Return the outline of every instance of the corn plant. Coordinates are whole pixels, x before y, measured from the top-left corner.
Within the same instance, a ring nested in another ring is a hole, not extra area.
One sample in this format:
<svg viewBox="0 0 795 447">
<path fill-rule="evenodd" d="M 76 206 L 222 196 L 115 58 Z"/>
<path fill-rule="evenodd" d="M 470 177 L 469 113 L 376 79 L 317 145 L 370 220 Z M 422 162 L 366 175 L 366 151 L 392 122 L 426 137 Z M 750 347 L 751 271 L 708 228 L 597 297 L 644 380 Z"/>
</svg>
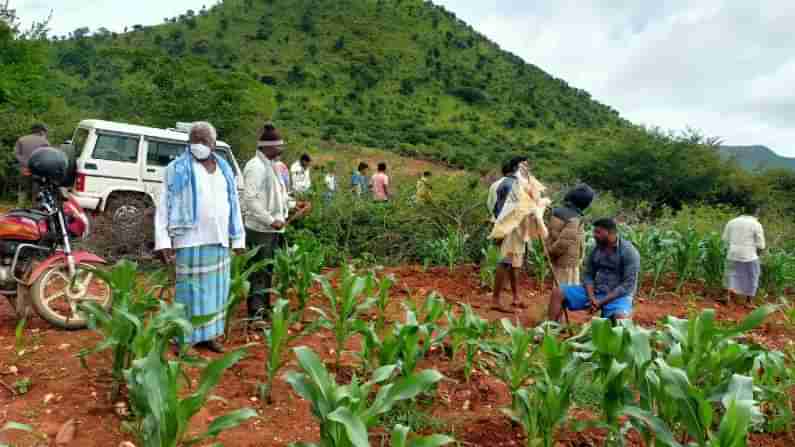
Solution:
<svg viewBox="0 0 795 447">
<path fill-rule="evenodd" d="M 715 316 L 715 311 L 711 309 L 704 310 L 701 314 L 688 320 L 669 317 L 665 320 L 663 340 L 665 359 L 671 366 L 683 369 L 689 380 L 710 394 L 716 392 L 725 386 L 734 374 L 748 375 L 752 373 L 756 356 L 761 352 L 761 348 L 753 348 L 737 342 L 736 338 L 762 324 L 765 318 L 777 310 L 777 306 L 763 306 L 754 311 L 738 324 L 725 327 L 718 326 Z"/>
<path fill-rule="evenodd" d="M 453 360 L 462 347 L 465 351 L 465 359 L 464 372 L 467 383 L 469 382 L 475 363 L 476 356 L 481 349 L 487 349 L 484 342 L 487 335 L 493 332 L 492 327 L 489 322 L 481 317 L 474 311 L 470 305 L 466 304 L 461 306 L 461 311 L 458 316 L 454 315 L 451 311 L 447 311 L 448 329 L 451 340 L 451 349 Z"/>
<path fill-rule="evenodd" d="M 132 367 L 124 372 L 129 392 L 129 398 L 134 421 L 124 425 L 137 436 L 141 447 L 170 447 L 185 446 L 204 442 L 216 437 L 223 431 L 238 426 L 246 420 L 257 416 L 253 409 L 240 409 L 214 419 L 204 433 L 190 438 L 187 433 L 190 421 L 201 409 L 210 397 L 210 393 L 220 380 L 223 372 L 245 356 L 243 351 L 231 352 L 216 360 L 210 362 L 203 368 L 198 386 L 195 391 L 181 399 L 182 379 L 186 373 L 183 369 L 183 361 L 164 361 L 164 355 L 169 340 L 163 340 L 144 357 L 134 361 Z"/>
<path fill-rule="evenodd" d="M 303 314 L 310 297 L 310 290 L 314 282 L 315 275 L 320 273 L 326 262 L 325 256 L 322 249 L 318 246 L 311 246 L 307 242 L 298 246 L 294 254 L 295 265 L 296 267 L 294 281 L 296 294 L 298 299 L 299 309 L 299 314 Z"/>
<path fill-rule="evenodd" d="M 376 300 L 372 298 L 368 298 L 363 301 L 359 299 L 364 293 L 367 286 L 367 279 L 352 272 L 350 266 L 346 265 L 340 269 L 338 288 L 334 288 L 325 276 L 315 275 L 316 281 L 319 282 L 329 305 L 328 312 L 315 307 L 311 309 L 319 315 L 319 324 L 333 332 L 336 344 L 335 355 L 335 366 L 339 368 L 342 351 L 344 350 L 348 340 L 356 333 L 362 329 L 364 323 L 357 318 L 360 314 L 373 306 Z"/>
<path fill-rule="evenodd" d="M 772 250 L 763 257 L 762 262 L 762 270 L 760 280 L 760 284 L 762 288 L 767 294 L 776 297 L 782 297 L 787 288 L 795 286 L 795 255 L 782 250 Z"/>
<path fill-rule="evenodd" d="M 83 366 L 87 368 L 85 359 L 90 355 L 108 350 L 112 350 L 112 368 L 111 372 L 114 383 L 112 394 L 114 401 L 118 396 L 123 379 L 123 371 L 131 366 L 134 357 L 132 348 L 134 341 L 143 328 L 146 316 L 159 308 L 157 296 L 165 283 L 163 274 L 159 273 L 149 278 L 150 287 L 139 287 L 137 271 L 137 264 L 127 261 L 121 261 L 108 271 L 95 270 L 95 274 L 101 277 L 109 286 L 112 291 L 112 305 L 110 310 L 91 302 L 80 303 L 80 309 L 87 314 L 89 327 L 103 336 L 103 340 L 93 348 L 82 350 L 79 354 Z"/>
<path fill-rule="evenodd" d="M 552 447 L 555 441 L 554 436 L 557 428 L 565 422 L 572 403 L 576 383 L 585 369 L 567 342 L 558 340 L 554 335 L 546 334 L 542 345 L 542 351 L 546 361 L 541 368 L 541 374 L 526 388 L 512 390 L 512 406 L 502 411 L 523 427 L 526 435 L 528 447 Z M 527 333 L 519 335 L 523 337 Z"/>
<path fill-rule="evenodd" d="M 374 278 L 375 274 L 371 272 L 371 284 L 373 284 L 374 291 L 377 292 L 375 304 L 378 313 L 376 325 L 376 330 L 380 332 L 384 328 L 386 317 L 387 308 L 389 304 L 391 289 L 397 283 L 393 275 L 387 275 L 378 280 Z"/>
<path fill-rule="evenodd" d="M 426 242 L 425 250 L 426 254 L 425 259 L 434 264 L 447 266 L 450 272 L 454 271 L 456 265 L 466 259 L 466 244 L 470 236 L 458 230 L 450 229 L 446 237 L 432 240 Z"/>
<path fill-rule="evenodd" d="M 498 340 L 484 344 L 485 351 L 494 357 L 494 364 L 490 371 L 506 385 L 513 397 L 528 381 L 533 376 L 534 372 L 532 361 L 533 349 L 533 342 L 537 332 L 520 326 L 514 326 L 509 319 L 502 319 L 500 323 L 507 341 Z"/>
<path fill-rule="evenodd" d="M 543 290 L 545 282 L 550 273 L 550 268 L 546 254 L 544 249 L 543 242 L 539 240 L 534 240 L 530 246 L 531 248 L 527 254 L 528 259 L 533 271 L 539 290 Z"/>
<path fill-rule="evenodd" d="M 284 351 L 291 342 L 300 337 L 312 332 L 316 329 L 316 325 L 310 325 L 305 327 L 298 333 L 291 335 L 289 333 L 289 326 L 300 316 L 290 312 L 289 301 L 281 299 L 276 302 L 273 308 L 271 316 L 270 327 L 263 330 L 263 338 L 268 349 L 265 366 L 266 374 L 265 383 L 259 384 L 258 388 L 261 400 L 266 403 L 271 404 L 272 400 L 271 392 L 273 387 L 273 383 L 276 376 L 284 364 Z"/>
<path fill-rule="evenodd" d="M 257 247 L 243 254 L 233 256 L 231 262 L 231 267 L 229 299 L 225 307 L 224 315 L 225 323 L 225 337 L 229 339 L 233 326 L 233 320 L 241 304 L 246 301 L 251 291 L 251 284 L 250 279 L 251 275 L 266 268 L 271 261 L 266 260 L 255 263 L 251 262 L 261 248 Z"/>
<path fill-rule="evenodd" d="M 383 366 L 373 372 L 370 381 L 362 383 L 355 377 L 349 385 L 338 385 L 316 354 L 308 347 L 299 347 L 294 349 L 299 365 L 303 372 L 289 372 L 285 379 L 301 397 L 310 402 L 313 415 L 320 421 L 320 444 L 295 444 L 295 446 L 341 447 L 369 447 L 368 430 L 379 425 L 381 416 L 388 412 L 399 402 L 409 400 L 430 389 L 443 377 L 436 370 L 427 370 L 394 380 L 394 374 L 397 369 L 396 365 Z M 370 397 L 376 387 L 378 390 L 374 398 Z"/>
<path fill-rule="evenodd" d="M 700 263 L 703 276 L 707 287 L 713 289 L 720 289 L 723 285 L 726 261 L 727 247 L 719 233 L 709 233 L 700 243 L 701 248 Z"/>
<path fill-rule="evenodd" d="M 725 411 L 717 434 L 713 433 L 712 428 L 718 413 L 712 403 L 716 398 L 703 389 L 692 384 L 683 370 L 671 366 L 661 359 L 656 360 L 660 378 L 660 388 L 664 394 L 660 411 L 664 419 L 675 422 L 684 431 L 683 438 L 689 437 L 695 441 L 693 445 L 700 447 L 741 447 L 746 445 L 747 435 L 751 426 L 762 419 L 753 396 L 753 382 L 750 377 L 737 375 L 732 376 L 725 392 L 721 393 L 717 398 L 723 405 Z"/>
<path fill-rule="evenodd" d="M 364 337 L 361 351 L 359 355 L 363 362 L 364 369 L 368 370 L 376 366 L 398 365 L 402 375 L 407 376 L 413 373 L 416 369 L 418 362 L 425 357 L 432 347 L 437 346 L 445 335 L 446 331 L 437 332 L 436 317 L 440 311 L 438 300 L 432 300 L 433 304 L 428 304 L 432 311 L 425 316 L 433 321 L 429 322 L 420 322 L 415 311 L 410 308 L 406 308 L 405 323 L 395 323 L 391 331 L 389 331 L 380 339 L 373 324 L 366 326 L 360 331 Z"/>
<path fill-rule="evenodd" d="M 409 303 L 408 308 L 414 312 L 418 321 L 423 327 L 428 338 L 425 342 L 427 345 L 427 349 L 440 345 L 447 336 L 448 332 L 447 328 L 439 325 L 439 321 L 451 307 L 451 306 L 442 296 L 435 292 L 428 294 L 420 307 L 417 309 L 413 302 Z"/>
<path fill-rule="evenodd" d="M 493 288 L 495 282 L 496 272 L 501 256 L 499 248 L 493 244 L 489 244 L 488 248 L 484 248 L 481 250 L 482 256 L 479 273 L 481 286 L 487 288 Z"/>
<path fill-rule="evenodd" d="M 289 293 L 296 281 L 299 275 L 298 270 L 298 265 L 294 257 L 295 249 L 289 247 L 276 250 L 272 261 L 274 281 L 274 291 L 280 297 L 284 299 L 289 299 Z"/>
<path fill-rule="evenodd" d="M 691 279 L 695 275 L 700 254 L 700 246 L 701 238 L 694 228 L 689 228 L 679 234 L 673 247 L 673 264 L 677 277 L 677 281 L 676 292 L 680 291 L 685 282 Z"/>
</svg>

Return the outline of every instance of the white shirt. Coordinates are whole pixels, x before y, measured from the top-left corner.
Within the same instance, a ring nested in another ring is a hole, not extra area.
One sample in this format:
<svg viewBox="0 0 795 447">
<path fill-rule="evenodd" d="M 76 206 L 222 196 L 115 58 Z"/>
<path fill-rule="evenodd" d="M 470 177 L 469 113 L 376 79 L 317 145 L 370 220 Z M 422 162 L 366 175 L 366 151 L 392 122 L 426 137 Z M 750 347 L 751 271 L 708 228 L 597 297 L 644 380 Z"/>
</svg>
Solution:
<svg viewBox="0 0 795 447">
<path fill-rule="evenodd" d="M 763 227 L 754 216 L 741 216 L 732 220 L 726 225 L 723 236 L 723 240 L 729 244 L 727 260 L 737 262 L 750 262 L 759 259 L 758 251 L 766 249 L 766 246 Z"/>
<path fill-rule="evenodd" d="M 293 190 L 297 193 L 303 193 L 309 191 L 311 188 L 311 181 L 310 168 L 304 169 L 299 159 L 299 161 L 294 162 L 290 169 L 293 186 Z"/>
<path fill-rule="evenodd" d="M 277 231 L 270 226 L 278 220 L 286 224 L 289 211 L 289 197 L 285 186 L 281 180 L 275 168 L 275 163 L 268 159 L 258 150 L 256 156 L 247 163 L 244 170 L 245 188 L 243 195 L 243 204 L 245 219 L 245 227 L 254 231 L 271 233 L 284 232 L 284 229 Z"/>
<path fill-rule="evenodd" d="M 167 186 L 164 181 L 160 196 L 160 204 L 157 208 L 155 220 L 155 234 L 156 250 L 172 248 L 176 249 L 209 245 L 221 245 L 226 248 L 230 246 L 230 233 L 229 222 L 230 210 L 228 185 L 221 169 L 218 165 L 213 174 L 209 173 L 205 167 L 194 160 L 193 167 L 195 175 L 197 198 L 197 225 L 181 236 L 172 239 L 168 233 Z M 239 239 L 232 241 L 232 248 L 245 248 L 245 232 Z M 243 229 L 243 219 L 238 205 L 238 214 L 232 218 L 238 219 L 239 228 Z"/>
<path fill-rule="evenodd" d="M 326 174 L 325 178 L 325 182 L 327 189 L 331 192 L 335 192 L 337 188 L 337 185 L 336 176 L 332 174 Z"/>
</svg>

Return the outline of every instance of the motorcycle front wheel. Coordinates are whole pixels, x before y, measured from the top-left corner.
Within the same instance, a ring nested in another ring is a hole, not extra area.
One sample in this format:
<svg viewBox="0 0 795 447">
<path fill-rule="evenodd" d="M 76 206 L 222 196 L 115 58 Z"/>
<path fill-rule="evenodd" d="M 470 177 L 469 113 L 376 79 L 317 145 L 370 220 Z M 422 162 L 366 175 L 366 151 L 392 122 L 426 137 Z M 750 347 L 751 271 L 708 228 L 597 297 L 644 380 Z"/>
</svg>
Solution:
<svg viewBox="0 0 795 447">
<path fill-rule="evenodd" d="M 72 330 L 85 328 L 88 322 L 85 313 L 79 309 L 78 304 L 82 302 L 88 303 L 93 302 L 106 309 L 110 308 L 112 295 L 110 286 L 93 271 L 103 266 L 98 264 L 82 263 L 76 264 L 76 275 L 74 280 L 70 280 L 68 267 L 64 262 L 54 265 L 42 274 L 33 284 L 31 288 L 31 301 L 38 314 L 45 320 L 57 327 Z"/>
</svg>

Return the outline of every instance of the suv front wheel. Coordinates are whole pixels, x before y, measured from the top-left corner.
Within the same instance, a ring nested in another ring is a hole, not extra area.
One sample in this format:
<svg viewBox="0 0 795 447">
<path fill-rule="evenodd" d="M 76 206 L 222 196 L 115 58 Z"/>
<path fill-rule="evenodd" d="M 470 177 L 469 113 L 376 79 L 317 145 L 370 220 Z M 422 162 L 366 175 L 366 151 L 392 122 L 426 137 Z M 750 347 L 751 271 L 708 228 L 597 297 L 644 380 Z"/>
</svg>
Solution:
<svg viewBox="0 0 795 447">
<path fill-rule="evenodd" d="M 150 199 L 142 194 L 124 193 L 111 196 L 105 211 L 105 219 L 109 221 L 111 233 L 109 235 L 113 250 L 117 253 L 138 256 L 150 256 L 154 247 L 154 207 Z"/>
</svg>

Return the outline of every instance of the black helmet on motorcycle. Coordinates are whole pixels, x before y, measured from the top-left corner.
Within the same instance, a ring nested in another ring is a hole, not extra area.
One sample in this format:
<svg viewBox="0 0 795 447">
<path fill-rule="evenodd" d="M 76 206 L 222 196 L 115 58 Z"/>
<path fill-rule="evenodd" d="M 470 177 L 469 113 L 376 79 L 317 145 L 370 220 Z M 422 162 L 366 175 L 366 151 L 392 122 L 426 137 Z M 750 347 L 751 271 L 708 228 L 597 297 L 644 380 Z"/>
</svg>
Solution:
<svg viewBox="0 0 795 447">
<path fill-rule="evenodd" d="M 58 186 L 69 187 L 74 181 L 74 164 L 64 152 L 58 149 L 50 147 L 43 147 L 34 151 L 28 162 L 28 167 L 33 175 L 41 178 Z"/>
</svg>

